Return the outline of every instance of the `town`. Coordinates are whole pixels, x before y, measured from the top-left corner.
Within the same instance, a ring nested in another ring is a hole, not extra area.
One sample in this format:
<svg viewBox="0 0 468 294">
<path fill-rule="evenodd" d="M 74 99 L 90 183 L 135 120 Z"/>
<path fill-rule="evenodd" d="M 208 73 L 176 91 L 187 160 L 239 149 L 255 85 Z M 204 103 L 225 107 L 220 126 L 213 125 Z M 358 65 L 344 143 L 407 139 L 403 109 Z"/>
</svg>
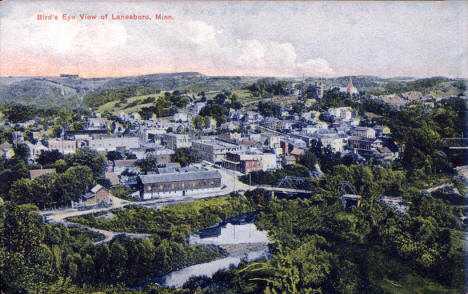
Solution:
<svg viewBox="0 0 468 294">
<path fill-rule="evenodd" d="M 320 256 L 325 260 L 310 262 L 339 271 L 350 263 L 380 264 L 380 258 L 390 258 L 391 274 L 375 273 L 369 287 L 391 288 L 396 286 L 381 279 L 404 272 L 414 276 L 423 289 L 427 280 L 440 289 L 460 288 L 464 281 L 458 270 L 463 267 L 463 248 L 460 244 L 468 222 L 464 215 L 467 176 L 466 153 L 468 142 L 465 137 L 466 81 L 439 77 L 420 79 L 384 79 L 367 76 L 280 78 L 213 77 L 195 73 L 173 73 L 119 79 L 118 83 L 130 85 L 89 89 L 97 81 L 72 74 L 28 79 L 25 84 L 39 92 L 51 84 L 82 87 L 83 99 L 61 98 L 67 103 L 47 109 L 19 99 L 1 104 L 0 125 L 0 219 L 4 225 L 0 229 L 6 249 L 0 253 L 17 252 L 27 261 L 22 268 L 41 281 L 46 277 L 32 265 L 47 260 L 66 260 L 54 270 L 52 264 L 45 265 L 57 276 L 67 276 L 77 291 L 102 288 L 108 291 L 145 293 L 152 291 L 227 293 L 233 288 L 254 289 L 245 293 L 259 293 L 266 285 L 246 277 L 264 275 L 262 267 L 274 272 L 278 256 L 309 264 L 308 258 Z M 318 251 L 312 254 L 292 250 L 286 257 L 272 241 L 294 247 L 303 234 L 308 247 Z M 21 280 L 7 276 L 7 289 L 38 289 L 43 285 Z M 452 281 L 441 278 L 438 263 L 453 262 Z M 338 293 L 344 293 L 333 276 L 317 283 Z M 361 256 L 341 248 L 348 245 L 357 251 L 364 244 L 372 248 Z M 16 241 L 16 230 L 25 226 L 33 233 Z M 4 255 L 6 262 L 0 265 L 1 270 L 15 262 L 16 255 Z M 360 280 L 341 272 L 357 288 Z M 160 89 L 160 85 L 176 83 L 182 86 Z M 334 261 L 326 254 L 333 254 L 347 261 Z M 42 238 L 43 249 L 30 242 Z M 45 287 L 70 287 L 60 282 Z M 55 246 L 56 256 L 52 257 L 48 246 Z M 231 282 L 225 285 L 223 275 L 229 275 Z M 287 283 L 275 287 L 280 292 Z M 131 85 L 145 81 L 146 86 Z M 402 283 L 414 283 L 401 277 Z M 44 237 L 33 235 L 44 231 Z M 325 245 L 325 238 L 334 245 Z M 417 244 L 409 248 L 406 242 Z"/>
<path fill-rule="evenodd" d="M 323 98 L 325 87 L 316 82 L 308 85 L 297 83 L 286 84 L 278 100 L 293 101 L 284 105 L 259 103 L 258 109 L 254 110 L 235 105 L 236 96 L 226 91 L 216 94 L 212 100 L 207 100 L 202 92 L 194 99 L 177 91 L 171 94 L 181 101 L 175 114 L 165 117 L 145 117 L 144 111 L 114 113 L 93 111 L 75 117 L 71 120 L 58 123 L 61 118 L 54 118 L 49 121 L 37 117 L 23 122 L 13 123 L 3 120 L 6 132 L 11 132 L 11 142 L 5 142 L 0 146 L 1 156 L 6 159 L 13 158 L 15 146 L 22 145 L 28 150 L 27 162 L 34 166 L 40 166 L 45 157 L 59 159 L 80 149 L 89 149 L 105 156 L 106 171 L 99 180 L 107 189 L 118 186 L 133 192 L 123 196 L 140 200 L 195 195 L 225 195 L 235 191 L 233 175 L 237 177 L 258 171 L 271 172 L 298 163 L 311 146 L 319 145 L 329 152 L 353 161 L 364 162 L 373 160 L 384 165 L 398 159 L 401 149 L 390 136 L 390 130 L 386 125 L 370 124 L 362 125 L 360 115 L 350 107 L 331 107 L 322 111 L 308 106 Z M 93 206 L 111 202 L 110 198 L 90 195 L 89 191 L 66 204 L 72 206 Z M 48 162 L 46 168 L 30 169 L 30 179 L 49 173 L 56 173 L 55 162 Z M 338 89 L 341 96 L 358 99 L 358 92 L 349 76 L 348 86 Z M 321 177 L 320 168 L 317 164 L 311 172 L 312 177 Z M 149 102 L 163 97 L 147 97 Z M 216 112 L 217 108 L 225 109 L 225 113 Z M 307 86 L 307 92 L 301 93 Z M 209 112 L 213 115 L 202 115 Z"/>
</svg>

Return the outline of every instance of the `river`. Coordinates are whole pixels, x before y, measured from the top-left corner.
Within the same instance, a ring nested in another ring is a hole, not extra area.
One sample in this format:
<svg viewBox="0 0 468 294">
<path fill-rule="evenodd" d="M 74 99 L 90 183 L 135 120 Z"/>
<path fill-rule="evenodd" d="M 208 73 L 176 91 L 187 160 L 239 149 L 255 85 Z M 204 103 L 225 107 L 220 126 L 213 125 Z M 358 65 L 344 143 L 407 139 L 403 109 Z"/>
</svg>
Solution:
<svg viewBox="0 0 468 294">
<path fill-rule="evenodd" d="M 210 277 L 219 270 L 227 269 L 231 267 L 236 267 L 242 260 L 253 261 L 262 258 L 268 258 L 270 254 L 268 245 L 269 243 L 266 232 L 258 230 L 253 222 L 254 213 L 248 213 L 224 221 L 216 225 L 191 234 L 188 239 L 189 245 L 197 245 L 202 244 L 219 246 L 228 256 L 209 262 L 190 266 L 153 279 L 151 281 L 167 287 L 173 286 L 180 287 L 193 276 L 205 276 Z"/>
</svg>

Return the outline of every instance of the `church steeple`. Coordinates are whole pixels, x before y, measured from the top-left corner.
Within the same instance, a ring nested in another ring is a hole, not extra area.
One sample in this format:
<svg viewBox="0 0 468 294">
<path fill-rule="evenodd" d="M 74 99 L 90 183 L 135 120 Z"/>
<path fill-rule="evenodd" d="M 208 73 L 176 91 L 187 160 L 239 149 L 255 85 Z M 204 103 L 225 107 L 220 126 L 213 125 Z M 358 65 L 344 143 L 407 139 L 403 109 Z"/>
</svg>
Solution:
<svg viewBox="0 0 468 294">
<path fill-rule="evenodd" d="M 347 89 L 349 94 L 352 94 L 354 86 L 353 87 L 352 78 L 350 75 L 349 80 L 349 81 Z"/>
</svg>

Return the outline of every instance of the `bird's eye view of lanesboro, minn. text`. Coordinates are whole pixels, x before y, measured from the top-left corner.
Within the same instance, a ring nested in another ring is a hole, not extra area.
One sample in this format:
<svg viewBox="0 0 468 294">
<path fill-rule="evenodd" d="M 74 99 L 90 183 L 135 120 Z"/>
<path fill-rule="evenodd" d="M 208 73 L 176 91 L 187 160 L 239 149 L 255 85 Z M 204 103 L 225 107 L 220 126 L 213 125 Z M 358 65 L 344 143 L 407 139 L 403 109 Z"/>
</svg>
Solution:
<svg viewBox="0 0 468 294">
<path fill-rule="evenodd" d="M 21 1 L 0 1 L 0 293 L 81 294 L 93 293 L 164 294 L 296 294 L 468 294 L 468 201 L 468 142 L 466 100 L 468 81 L 468 3 L 463 1 L 433 2 L 376 2 L 264 1 L 219 2 Z"/>
</svg>

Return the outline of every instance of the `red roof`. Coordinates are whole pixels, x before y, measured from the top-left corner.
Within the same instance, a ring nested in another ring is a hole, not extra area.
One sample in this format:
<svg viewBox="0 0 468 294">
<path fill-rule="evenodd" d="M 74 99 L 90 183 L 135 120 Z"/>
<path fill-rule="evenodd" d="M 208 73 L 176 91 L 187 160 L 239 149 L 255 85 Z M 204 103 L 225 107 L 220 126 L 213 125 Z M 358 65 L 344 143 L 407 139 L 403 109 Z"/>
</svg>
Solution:
<svg viewBox="0 0 468 294">
<path fill-rule="evenodd" d="M 302 149 L 297 148 L 293 148 L 293 150 L 289 153 L 296 156 L 302 155 L 304 152 L 304 150 Z"/>
</svg>

